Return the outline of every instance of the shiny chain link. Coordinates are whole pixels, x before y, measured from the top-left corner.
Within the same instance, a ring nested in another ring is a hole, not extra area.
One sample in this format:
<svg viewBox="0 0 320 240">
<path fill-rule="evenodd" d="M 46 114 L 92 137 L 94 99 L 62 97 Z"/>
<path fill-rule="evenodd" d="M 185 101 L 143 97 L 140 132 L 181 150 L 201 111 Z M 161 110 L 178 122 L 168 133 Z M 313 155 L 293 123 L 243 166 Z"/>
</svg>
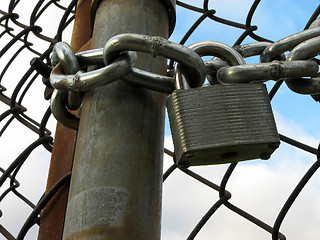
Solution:
<svg viewBox="0 0 320 240">
<path fill-rule="evenodd" d="M 56 89 L 51 100 L 51 106 L 54 116 L 62 123 L 71 128 L 77 128 L 79 120 L 77 116 L 71 114 L 69 110 L 75 110 L 81 106 L 81 93 L 97 87 L 112 83 L 119 79 L 144 88 L 168 94 L 172 93 L 176 88 L 189 87 L 199 87 L 203 85 L 206 77 L 211 85 L 218 84 L 229 84 L 259 82 L 284 79 L 288 87 L 293 91 L 300 94 L 320 94 L 320 82 L 318 62 L 313 60 L 320 52 L 320 20 L 318 19 L 311 24 L 310 28 L 282 39 L 274 43 L 264 42 L 258 42 L 232 47 L 216 41 L 206 41 L 198 42 L 186 47 L 157 36 L 149 36 L 138 34 L 120 34 L 110 39 L 103 48 L 86 51 L 74 54 L 68 44 L 60 42 L 55 45 L 52 56 L 53 69 L 50 76 L 50 83 Z M 171 70 L 167 71 L 167 75 L 161 75 L 145 71 L 134 67 L 137 57 L 136 51 L 148 53 L 155 57 L 162 56 L 177 63 L 173 74 Z M 260 55 L 260 63 L 246 64 L 244 58 Z M 213 56 L 212 60 L 202 61 L 202 56 Z M 183 76 L 185 84 L 181 83 L 179 76 Z M 84 71 L 91 66 L 96 66 L 90 71 Z"/>
</svg>

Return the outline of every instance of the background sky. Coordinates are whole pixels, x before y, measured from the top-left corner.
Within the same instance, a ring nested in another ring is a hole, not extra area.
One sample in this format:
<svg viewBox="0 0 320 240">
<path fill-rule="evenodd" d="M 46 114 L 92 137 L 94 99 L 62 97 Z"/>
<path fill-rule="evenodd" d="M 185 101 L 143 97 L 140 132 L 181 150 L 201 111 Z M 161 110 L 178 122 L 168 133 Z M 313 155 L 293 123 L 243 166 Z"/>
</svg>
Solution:
<svg viewBox="0 0 320 240">
<path fill-rule="evenodd" d="M 287 198 L 307 170 L 315 160 L 315 156 L 282 143 L 280 147 L 268 161 L 257 160 L 240 163 L 228 182 L 227 189 L 233 194 L 230 202 L 271 225 L 272 225 Z M 164 183 L 163 192 L 162 240 L 181 240 L 186 238 L 201 218 L 218 199 L 218 193 L 199 183 L 180 171 L 175 171 Z M 309 96 L 299 95 L 290 91 L 284 83 L 272 102 L 278 130 L 282 134 L 310 145 L 316 148 L 319 142 L 319 128 L 320 118 L 318 113 L 320 105 Z M 306 23 L 320 2 L 313 0 L 300 1 L 296 0 L 262 0 L 252 20 L 252 25 L 258 25 L 257 34 L 275 41 L 303 30 Z M 290 240 L 308 239 L 313 240 L 319 239 L 318 228 L 320 221 L 320 175 L 316 173 L 296 200 L 281 226 L 281 231 Z M 230 240 L 241 239 L 251 240 L 255 239 L 272 239 L 269 234 L 222 206 L 208 222 L 196 238 L 201 240 L 218 239 Z M 20 191 L 36 203 L 44 190 L 50 156 L 45 150 L 40 148 L 33 152 L 17 177 L 21 184 Z M 0 167 L 6 169 L 16 156 L 37 137 L 19 124 L 17 124 L 7 130 L 0 140 Z M 206 19 L 187 41 L 186 46 L 201 40 L 213 40 L 232 45 L 243 31 Z M 16 235 L 31 210 L 10 194 L 0 204 L 0 208 L 3 212 L 0 223 Z M 253 0 L 217 0 L 209 2 L 209 8 L 215 9 L 217 16 L 244 23 Z M 42 100 L 43 84 L 34 84 L 24 102 L 28 106 L 28 113 L 41 119 L 42 114 L 48 106 L 48 102 Z M 185 33 L 200 15 L 177 6 L 177 21 L 175 30 L 170 40 L 178 43 Z M 2 84 L 8 88 L 8 95 L 27 68 L 32 57 L 30 55 L 21 55 L 18 67 L 11 68 Z M 228 165 L 217 165 L 219 166 L 191 167 L 192 170 L 219 185 Z M 47 17 L 41 21 L 44 34 L 52 35 L 56 26 L 54 21 L 60 13 L 49 11 Z M 17 10 L 20 15 L 20 21 L 27 22 L 32 8 L 22 4 Z M 167 121 L 165 136 L 165 145 L 168 149 L 174 150 Z M 184 0 L 182 1 L 202 8 L 202 0 Z M 164 155 L 164 171 L 172 164 L 172 159 Z M 37 231 L 36 227 L 29 232 L 27 239 L 36 239 Z M 9 0 L 0 0 L 0 10 L 6 10 Z M 48 46 L 35 40 L 36 48 L 45 50 Z M 0 48 L 7 44 L 9 37 L 0 40 Z M 70 38 L 70 29 L 63 38 L 67 43 Z M 258 58 L 246 59 L 247 63 L 258 62 Z M 49 126 L 53 129 L 56 122 L 51 118 Z M 0 70 L 4 65 L 5 55 L 0 62 Z M 0 113 L 8 108 L 0 104 Z M 254 42 L 254 40 L 247 38 L 244 43 Z M 274 84 L 270 81 L 267 85 L 269 89 Z M 17 139 L 17 135 L 24 136 Z"/>
</svg>

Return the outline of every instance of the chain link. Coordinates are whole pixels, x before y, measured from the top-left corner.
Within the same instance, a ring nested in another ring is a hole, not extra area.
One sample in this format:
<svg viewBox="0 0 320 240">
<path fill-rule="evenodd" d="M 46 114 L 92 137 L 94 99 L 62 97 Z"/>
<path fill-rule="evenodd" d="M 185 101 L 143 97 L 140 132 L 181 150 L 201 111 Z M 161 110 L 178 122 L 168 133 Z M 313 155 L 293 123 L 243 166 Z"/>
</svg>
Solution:
<svg viewBox="0 0 320 240">
<path fill-rule="evenodd" d="M 284 78 L 301 77 L 313 77 L 317 75 L 318 71 L 318 64 L 311 60 L 305 60 L 303 61 L 292 61 L 288 62 L 284 61 L 273 61 L 269 63 L 251 64 L 226 67 L 223 68 L 218 71 L 217 76 L 218 81 L 224 84 L 245 83 L 272 80 L 279 80 Z"/>
<path fill-rule="evenodd" d="M 89 66 L 102 65 L 103 63 L 102 57 L 103 53 L 102 49 L 98 49 L 93 51 L 87 51 L 76 54 L 76 60 L 80 67 L 76 73 L 68 75 L 64 74 L 64 69 L 62 64 L 57 64 L 53 69 L 50 76 L 50 82 L 53 87 L 59 90 L 64 91 L 84 92 L 96 87 L 112 83 L 113 82 L 129 73 L 132 69 L 132 67 L 136 60 L 136 54 L 133 52 L 123 52 L 115 61 L 110 64 L 100 68 L 87 72 L 79 70 Z"/>
<path fill-rule="evenodd" d="M 294 76 L 293 78 L 285 80 L 287 86 L 293 91 L 297 93 L 304 94 L 320 94 L 320 77 L 314 77 L 317 75 L 309 76 L 315 78 L 301 78 L 304 76 Z M 292 50 L 288 56 L 287 59 L 288 62 L 295 62 L 296 60 L 309 59 L 316 56 L 316 55 L 320 54 L 320 36 L 308 40 L 301 43 Z"/>
<path fill-rule="evenodd" d="M 138 69 L 133 67 L 136 59 L 136 53 L 131 51 L 139 51 L 152 54 L 154 57 L 161 56 L 177 61 L 192 87 L 200 87 L 204 83 L 206 75 L 206 68 L 200 56 L 194 51 L 182 45 L 168 41 L 164 38 L 137 34 L 121 34 L 112 38 L 108 41 L 103 49 L 99 49 L 82 52 L 74 54 L 68 44 L 64 43 L 56 44 L 53 50 L 52 65 L 56 65 L 52 71 L 50 77 L 50 83 L 56 90 L 51 99 L 51 110 L 58 121 L 67 126 L 76 129 L 78 124 L 78 118 L 68 111 L 69 105 L 81 106 L 81 104 L 73 103 L 70 99 L 67 105 L 65 101 L 76 92 L 84 92 L 96 87 L 112 83 L 118 79 L 123 79 L 128 82 L 149 89 L 165 93 L 171 93 L 175 88 L 175 81 L 174 77 L 165 76 Z M 93 65 L 101 65 L 104 63 L 104 67 L 87 72 L 79 70 Z M 71 71 L 73 73 L 68 75 Z"/>
<path fill-rule="evenodd" d="M 52 59 L 52 63 L 60 62 L 58 63 L 60 63 L 64 73 L 69 74 L 75 74 L 80 70 L 80 66 L 78 62 L 74 53 L 69 45 L 63 42 L 59 42 L 54 46 Z M 68 93 L 67 101 L 67 105 L 69 109 L 74 110 L 78 109 L 80 107 L 81 103 L 81 95 L 73 91 L 72 91 Z"/>
<path fill-rule="evenodd" d="M 172 93 L 177 88 L 198 87 L 202 86 L 206 77 L 210 84 L 229 84 L 259 82 L 284 79 L 287 85 L 292 91 L 302 94 L 320 94 L 320 87 L 318 73 L 318 63 L 311 59 L 320 53 L 320 20 L 316 19 L 310 26 L 310 28 L 282 39 L 274 43 L 266 42 L 258 42 L 232 47 L 216 41 L 201 41 L 186 47 L 157 36 L 150 36 L 130 33 L 114 36 L 105 44 L 104 48 L 85 51 L 75 54 L 66 43 L 57 43 L 54 48 L 52 57 L 53 69 L 50 76 L 50 83 L 57 90 L 51 100 L 52 112 L 60 121 L 73 128 L 77 127 L 78 118 L 67 113 L 69 109 L 80 106 L 79 97 L 79 92 L 84 92 L 96 87 L 108 84 L 120 79 L 140 87 L 168 94 Z M 165 76 L 149 72 L 134 67 L 137 56 L 136 52 L 143 52 L 148 53 L 155 57 L 162 56 L 176 62 L 175 75 L 169 70 Z M 260 63 L 246 64 L 244 57 L 260 56 Z M 213 56 L 212 60 L 204 61 L 200 58 L 204 56 Z M 97 66 L 91 71 L 82 71 L 89 66 Z M 286 51 L 292 51 L 286 56 Z"/>
<path fill-rule="evenodd" d="M 59 122 L 68 127 L 74 129 L 78 129 L 79 117 L 71 113 L 68 109 L 75 110 L 81 106 L 81 97 L 80 92 L 84 92 L 96 87 L 111 83 L 129 73 L 136 60 L 136 54 L 133 52 L 122 52 L 114 62 L 108 65 L 89 72 L 84 72 L 79 69 L 93 65 L 99 65 L 103 64 L 102 56 L 103 51 L 101 49 L 80 53 L 75 55 L 69 45 L 61 42 L 56 44 L 53 50 L 52 60 L 52 65 L 56 65 L 53 69 L 50 75 L 50 83 L 55 89 L 52 95 L 50 105 L 52 113 Z M 72 73 L 69 75 L 63 74 L 65 73 Z"/>
<path fill-rule="evenodd" d="M 107 66 L 120 52 L 127 50 L 138 51 L 149 53 L 153 55 L 154 57 L 158 56 L 162 56 L 180 63 L 181 69 L 187 77 L 191 87 L 198 87 L 202 86 L 205 80 L 206 74 L 206 70 L 203 62 L 199 55 L 191 49 L 179 44 L 169 41 L 164 38 L 156 36 L 150 36 L 138 34 L 120 34 L 110 39 L 106 44 L 104 48 L 104 62 Z M 144 71 L 140 70 L 141 75 L 149 75 Z M 155 78 L 151 81 L 155 82 L 158 80 Z M 161 79 L 161 74 L 157 76 Z M 171 80 L 174 82 L 174 79 Z"/>
<path fill-rule="evenodd" d="M 269 46 L 273 44 L 269 42 L 256 42 L 247 44 L 242 45 L 238 45 L 233 48 L 238 51 L 244 58 L 255 56 L 260 56 L 266 48 L 271 47 Z M 282 61 L 285 61 L 286 58 L 284 53 L 282 53 L 278 55 L 277 58 Z"/>
<path fill-rule="evenodd" d="M 50 104 L 51 111 L 56 120 L 65 126 L 72 129 L 78 129 L 79 121 L 79 117 L 73 114 L 66 108 L 66 104 L 68 97 L 68 93 L 64 91 L 60 91 L 55 89 L 52 94 Z"/>
<path fill-rule="evenodd" d="M 281 54 L 291 50 L 299 44 L 304 41 L 320 35 L 320 27 L 315 27 L 317 28 L 307 29 L 303 31 L 292 35 L 275 42 L 269 46 L 261 53 L 260 60 L 262 63 L 266 62 L 270 62 L 273 60 L 277 60 L 276 57 L 277 56 Z"/>
</svg>

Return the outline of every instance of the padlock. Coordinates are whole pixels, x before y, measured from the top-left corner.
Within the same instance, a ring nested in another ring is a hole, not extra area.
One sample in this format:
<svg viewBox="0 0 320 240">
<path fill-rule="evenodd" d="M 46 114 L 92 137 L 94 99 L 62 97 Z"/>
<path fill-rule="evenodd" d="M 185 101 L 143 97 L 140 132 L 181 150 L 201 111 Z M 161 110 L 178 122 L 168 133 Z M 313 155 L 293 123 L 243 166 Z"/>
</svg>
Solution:
<svg viewBox="0 0 320 240">
<path fill-rule="evenodd" d="M 274 151 L 279 146 L 280 142 L 269 98 L 266 87 L 263 83 L 240 83 L 242 84 L 224 85 L 211 85 L 203 87 L 184 89 L 177 89 L 167 98 L 167 107 L 171 130 L 175 151 L 175 162 L 179 167 L 183 168 L 191 166 L 206 165 L 229 163 L 253 159 L 268 159 Z M 177 77 L 177 86 L 181 86 L 182 79 Z"/>
</svg>

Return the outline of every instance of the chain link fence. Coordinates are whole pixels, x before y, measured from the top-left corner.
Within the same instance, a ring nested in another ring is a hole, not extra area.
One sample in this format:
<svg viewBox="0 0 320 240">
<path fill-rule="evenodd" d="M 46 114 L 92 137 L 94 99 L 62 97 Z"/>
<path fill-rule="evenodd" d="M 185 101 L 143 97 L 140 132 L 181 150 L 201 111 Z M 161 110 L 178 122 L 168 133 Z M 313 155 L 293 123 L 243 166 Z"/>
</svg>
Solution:
<svg viewBox="0 0 320 240">
<path fill-rule="evenodd" d="M 315 173 L 320 165 L 316 139 L 306 136 L 298 125 L 294 130 L 289 129 L 290 122 L 277 113 L 282 111 L 289 103 L 284 101 L 288 94 L 282 75 L 277 75 L 276 83 L 268 82 L 269 95 L 275 109 L 278 129 L 285 132 L 280 134 L 281 146 L 267 163 L 246 162 L 206 167 L 192 167 L 188 169 L 180 169 L 174 164 L 170 167 L 174 153 L 168 126 L 166 126 L 166 138 L 163 206 L 163 239 L 211 239 L 215 238 L 228 239 L 287 239 L 302 239 L 318 239 L 311 227 L 315 227 L 320 218 L 313 216 L 320 210 L 312 203 L 320 196 L 316 194 L 318 183 L 312 184 L 316 188 L 304 192 L 310 179 L 316 179 Z M 1 3 L 0 8 L 0 89 L 0 143 L 1 147 L 0 160 L 0 239 L 35 239 L 41 222 L 41 211 L 59 188 L 70 182 L 70 175 L 65 175 L 45 196 L 44 193 L 54 138 L 55 121 L 51 116 L 49 100 L 53 89 L 48 80 L 51 67 L 50 57 L 54 45 L 61 41 L 69 42 L 77 1 L 42 0 L 35 3 L 11 0 Z M 227 44 L 232 46 L 245 56 L 244 49 L 237 45 L 255 42 L 271 43 L 280 39 L 271 39 L 255 21 L 256 14 L 264 14 L 258 10 L 265 1 L 245 1 L 240 9 L 231 8 L 233 13 L 241 12 L 245 19 L 237 20 L 221 17 L 215 3 L 205 1 L 177 1 L 177 27 L 170 40 L 186 46 L 201 40 L 219 40 L 222 35 L 229 36 Z M 313 134 L 318 133 L 316 108 L 319 95 L 313 92 L 303 96 L 290 92 L 291 96 L 299 95 L 298 100 L 292 100 L 295 105 L 292 110 L 298 116 L 304 114 L 303 110 L 310 108 L 313 115 L 300 116 L 299 120 L 302 126 L 307 125 Z M 320 12 L 320 7 L 306 2 L 306 9 L 302 9 L 309 17 L 305 22 L 304 30 L 317 27 L 317 23 L 311 25 L 317 18 Z M 276 55 L 289 53 L 296 45 L 285 49 Z M 309 57 L 318 63 L 317 53 Z M 254 56 L 246 61 L 251 63 L 258 61 Z M 297 201 L 302 201 L 299 209 L 294 207 Z M 295 226 L 286 226 L 286 219 L 290 225 L 295 222 Z M 285 176 L 278 183 L 278 175 Z M 167 68 L 173 68 L 172 60 Z M 283 15 L 294 16 L 283 11 Z M 316 33 L 310 39 L 320 35 Z M 294 233 L 286 232 L 287 228 Z M 278 171 L 272 172 L 273 167 Z M 229 4 L 236 4 L 232 0 Z M 219 10 L 223 13 L 228 11 Z"/>
</svg>

